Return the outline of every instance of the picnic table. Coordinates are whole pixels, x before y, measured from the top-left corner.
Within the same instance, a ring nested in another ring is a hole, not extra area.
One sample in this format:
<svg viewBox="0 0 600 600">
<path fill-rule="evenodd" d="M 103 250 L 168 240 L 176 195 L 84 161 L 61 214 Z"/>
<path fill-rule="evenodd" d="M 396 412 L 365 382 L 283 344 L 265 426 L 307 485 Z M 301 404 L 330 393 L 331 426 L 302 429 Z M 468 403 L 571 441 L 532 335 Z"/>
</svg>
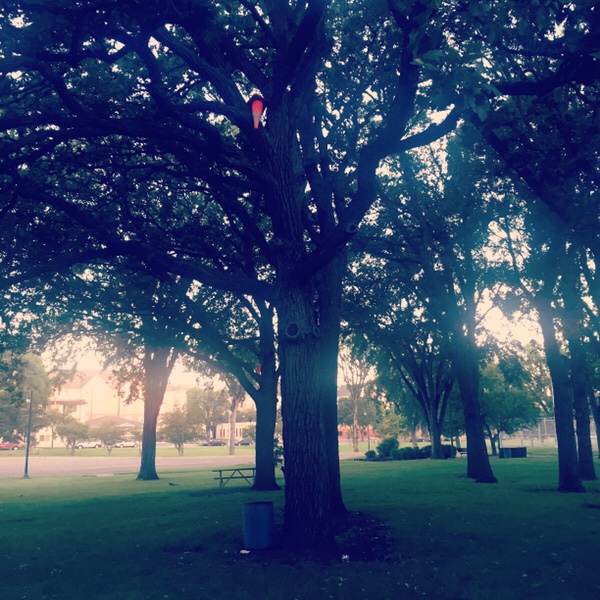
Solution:
<svg viewBox="0 0 600 600">
<path fill-rule="evenodd" d="M 243 479 L 252 486 L 254 483 L 256 467 L 235 467 L 233 468 L 227 468 L 213 469 L 212 472 L 219 474 L 214 479 L 219 481 L 219 487 L 224 487 L 231 479 Z"/>
</svg>

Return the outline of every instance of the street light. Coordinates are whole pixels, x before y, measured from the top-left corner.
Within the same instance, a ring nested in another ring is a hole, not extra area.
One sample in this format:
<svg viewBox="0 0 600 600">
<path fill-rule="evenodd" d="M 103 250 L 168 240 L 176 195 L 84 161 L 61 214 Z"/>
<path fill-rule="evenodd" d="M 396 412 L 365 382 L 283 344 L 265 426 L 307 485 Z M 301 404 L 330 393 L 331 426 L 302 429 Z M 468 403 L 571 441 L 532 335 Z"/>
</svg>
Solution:
<svg viewBox="0 0 600 600">
<path fill-rule="evenodd" d="M 28 467 L 30 447 L 31 435 L 32 420 L 33 398 L 33 391 L 30 391 L 29 406 L 28 424 L 27 433 L 27 437 L 26 452 L 24 472 L 23 478 L 28 478 Z"/>
</svg>

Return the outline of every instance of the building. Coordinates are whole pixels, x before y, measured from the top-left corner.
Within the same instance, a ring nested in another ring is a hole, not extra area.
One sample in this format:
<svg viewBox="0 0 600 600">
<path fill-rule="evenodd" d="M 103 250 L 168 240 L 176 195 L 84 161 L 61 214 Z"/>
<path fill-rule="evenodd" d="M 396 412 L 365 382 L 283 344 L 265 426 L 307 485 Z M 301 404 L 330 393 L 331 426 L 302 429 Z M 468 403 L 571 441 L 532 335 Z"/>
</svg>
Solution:
<svg viewBox="0 0 600 600">
<path fill-rule="evenodd" d="M 144 414 L 144 402 L 140 399 L 126 405 L 127 390 L 120 387 L 109 371 L 79 371 L 69 380 L 64 383 L 54 392 L 49 401 L 49 409 L 57 409 L 64 413 L 70 414 L 81 422 L 96 426 L 109 421 L 114 421 L 122 425 L 129 426 L 142 425 Z M 168 384 L 161 409 L 161 413 L 167 412 L 178 406 L 185 406 L 187 387 Z M 52 443 L 50 429 L 43 429 L 36 436 L 39 447 L 50 447 Z"/>
</svg>

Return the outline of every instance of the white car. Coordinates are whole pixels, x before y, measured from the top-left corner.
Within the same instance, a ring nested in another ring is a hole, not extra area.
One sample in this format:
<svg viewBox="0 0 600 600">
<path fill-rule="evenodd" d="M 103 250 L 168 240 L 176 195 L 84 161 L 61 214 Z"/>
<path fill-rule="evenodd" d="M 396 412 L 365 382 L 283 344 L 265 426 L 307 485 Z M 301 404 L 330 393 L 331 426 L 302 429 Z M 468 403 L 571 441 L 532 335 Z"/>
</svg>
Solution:
<svg viewBox="0 0 600 600">
<path fill-rule="evenodd" d="M 137 443 L 133 440 L 121 440 L 123 441 L 116 442 L 114 445 L 115 448 L 132 448 L 136 447 Z"/>
<path fill-rule="evenodd" d="M 78 443 L 75 447 L 78 449 L 89 448 L 100 448 L 102 445 L 102 441 L 98 439 L 89 439 Z"/>
</svg>

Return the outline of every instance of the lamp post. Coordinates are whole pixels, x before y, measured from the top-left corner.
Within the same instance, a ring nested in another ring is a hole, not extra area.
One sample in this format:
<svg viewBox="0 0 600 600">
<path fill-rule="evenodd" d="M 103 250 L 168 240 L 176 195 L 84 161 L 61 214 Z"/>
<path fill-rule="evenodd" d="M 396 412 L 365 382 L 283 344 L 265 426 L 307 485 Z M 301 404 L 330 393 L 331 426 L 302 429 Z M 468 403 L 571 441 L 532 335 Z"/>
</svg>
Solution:
<svg viewBox="0 0 600 600">
<path fill-rule="evenodd" d="M 33 391 L 30 391 L 29 406 L 28 422 L 27 435 L 26 452 L 24 472 L 23 478 L 29 478 L 28 469 L 29 455 L 30 449 L 31 433 L 32 421 L 33 399 Z"/>
</svg>

